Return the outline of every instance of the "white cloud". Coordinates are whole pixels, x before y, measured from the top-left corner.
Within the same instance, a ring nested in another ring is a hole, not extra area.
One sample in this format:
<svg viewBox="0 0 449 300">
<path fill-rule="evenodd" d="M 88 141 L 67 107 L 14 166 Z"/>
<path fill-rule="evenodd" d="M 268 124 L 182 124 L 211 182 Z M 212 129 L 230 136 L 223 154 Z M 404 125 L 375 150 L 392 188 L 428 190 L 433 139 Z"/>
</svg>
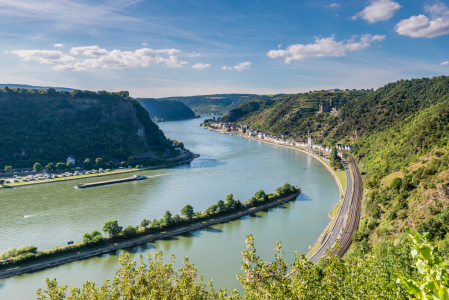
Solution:
<svg viewBox="0 0 449 300">
<path fill-rule="evenodd" d="M 56 47 L 60 47 L 60 48 L 64 47 L 63 44 L 58 43 L 60 44 L 55 44 L 52 46 Z"/>
<path fill-rule="evenodd" d="M 371 5 L 366 7 L 366 8 L 351 18 L 354 20 L 358 17 L 360 17 L 370 23 L 375 23 L 379 21 L 383 21 L 392 18 L 395 12 L 402 7 L 399 3 L 388 0 L 375 0 L 377 1 L 372 1 Z"/>
<path fill-rule="evenodd" d="M 105 49 L 102 49 L 97 46 L 87 46 L 83 47 L 73 47 L 70 51 L 70 55 L 64 54 L 60 51 L 44 50 L 18 50 L 10 52 L 19 56 L 25 61 L 38 61 L 39 63 L 55 65 L 54 70 L 74 70 L 79 71 L 93 69 L 125 69 L 139 67 L 146 67 L 150 65 L 161 64 L 167 67 L 181 67 L 188 63 L 179 60 L 178 57 L 171 55 L 180 51 L 176 49 L 168 49 L 154 50 L 146 48 L 138 49 L 133 52 L 129 51 L 114 50 L 109 52 Z M 80 58 L 77 58 L 71 55 L 85 56 Z M 164 54 L 169 57 L 160 56 Z"/>
<path fill-rule="evenodd" d="M 328 7 L 332 8 L 336 8 L 335 9 L 340 7 L 340 4 L 335 3 L 331 3 Z"/>
<path fill-rule="evenodd" d="M 148 44 L 144 42 L 140 45 L 144 46 L 148 46 Z"/>
<path fill-rule="evenodd" d="M 282 47 L 282 44 L 279 44 L 278 47 L 278 49 Z"/>
<path fill-rule="evenodd" d="M 395 30 L 398 34 L 413 37 L 422 37 L 431 38 L 440 36 L 445 35 L 449 33 L 449 11 L 447 7 L 441 2 L 437 1 L 433 6 L 425 5 L 425 11 L 431 14 L 431 19 L 424 15 L 412 16 L 408 19 L 404 19 L 395 25 Z"/>
<path fill-rule="evenodd" d="M 206 64 L 198 63 L 194 65 L 193 64 L 192 68 L 197 69 L 204 69 L 210 67 L 210 64 Z"/>
<path fill-rule="evenodd" d="M 449 61 L 445 61 L 445 62 L 440 63 L 440 65 L 449 65 Z"/>
<path fill-rule="evenodd" d="M 270 50 L 267 54 L 267 56 L 274 59 L 278 58 L 283 59 L 285 63 L 290 63 L 293 61 L 303 61 L 315 57 L 338 57 L 345 56 L 346 52 L 362 50 L 370 46 L 372 42 L 382 42 L 386 35 L 375 35 L 365 34 L 360 37 L 360 41 L 355 42 L 355 37 L 345 43 L 344 41 L 336 42 L 333 36 L 328 38 L 316 39 L 314 44 L 309 44 L 305 45 L 301 44 L 289 45 L 286 50 Z"/>
<path fill-rule="evenodd" d="M 189 57 L 200 57 L 201 55 L 199 53 L 193 52 L 189 54 Z"/>
<path fill-rule="evenodd" d="M 109 52 L 105 49 L 102 49 L 97 46 L 86 46 L 82 47 L 72 47 L 70 51 L 70 54 L 75 55 L 82 55 L 87 56 L 98 57 L 109 54 L 107 53 Z"/>
<path fill-rule="evenodd" d="M 249 69 L 249 68 L 252 64 L 251 62 L 247 61 L 248 62 L 243 62 L 233 67 L 224 66 L 223 65 L 222 70 L 230 70 L 235 69 L 241 72 L 244 70 Z"/>
</svg>

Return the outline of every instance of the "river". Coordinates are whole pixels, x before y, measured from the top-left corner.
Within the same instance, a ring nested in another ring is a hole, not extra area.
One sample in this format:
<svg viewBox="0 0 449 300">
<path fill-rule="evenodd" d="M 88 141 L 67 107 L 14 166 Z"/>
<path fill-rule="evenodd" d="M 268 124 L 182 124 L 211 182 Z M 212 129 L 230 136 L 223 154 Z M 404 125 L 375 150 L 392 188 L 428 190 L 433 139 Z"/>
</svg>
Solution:
<svg viewBox="0 0 449 300">
<path fill-rule="evenodd" d="M 241 137 L 217 133 L 200 127 L 201 119 L 159 123 L 166 136 L 183 142 L 186 148 L 202 156 L 189 164 L 170 168 L 140 172 L 148 176 L 147 180 L 86 189 L 75 189 L 76 181 L 0 190 L 0 251 L 24 245 L 33 245 L 43 249 L 65 244 L 69 241 L 81 241 L 84 233 L 102 229 L 103 223 L 110 220 L 118 220 L 120 226 L 137 225 L 144 219 L 161 219 L 167 210 L 179 215 L 182 207 L 189 203 L 200 212 L 232 192 L 235 199 L 245 201 L 262 189 L 268 193 L 287 182 L 302 188 L 303 193 L 294 201 L 276 208 L 185 235 L 140 246 L 28 274 L 0 280 L 0 299 L 33 299 L 37 289 L 45 286 L 45 278 L 57 278 L 61 285 L 80 286 L 88 279 L 101 285 L 106 278 L 112 279 L 118 264 L 118 254 L 127 250 L 135 260 L 141 252 L 146 256 L 160 250 L 164 252 L 167 262 L 171 253 L 177 257 L 176 267 L 180 266 L 185 255 L 198 269 L 198 274 L 204 275 L 205 280 L 213 279 L 215 289 L 239 287 L 236 275 L 241 272 L 241 252 L 244 248 L 245 236 L 250 233 L 254 234 L 257 252 L 264 260 L 274 260 L 274 243 L 278 240 L 282 241 L 285 258 L 290 265 L 294 260 L 293 252 L 305 254 L 329 222 L 327 214 L 338 201 L 339 193 L 336 183 L 324 166 L 310 156 L 295 150 L 266 144 Z M 127 174 L 107 177 L 111 179 L 132 176 Z M 79 182 L 93 182 L 105 179 L 84 179 Z"/>
</svg>

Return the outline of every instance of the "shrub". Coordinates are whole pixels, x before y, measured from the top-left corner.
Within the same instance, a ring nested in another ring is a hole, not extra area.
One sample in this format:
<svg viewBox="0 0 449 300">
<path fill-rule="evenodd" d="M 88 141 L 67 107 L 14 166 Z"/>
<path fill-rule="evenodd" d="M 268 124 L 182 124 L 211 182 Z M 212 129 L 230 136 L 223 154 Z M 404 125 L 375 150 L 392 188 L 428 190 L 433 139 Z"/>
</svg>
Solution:
<svg viewBox="0 0 449 300">
<path fill-rule="evenodd" d="M 0 254 L 0 259 L 3 259 L 3 257 L 10 258 L 10 257 L 14 257 L 16 253 L 16 249 L 17 248 L 13 247 L 9 249 L 4 251 Z"/>
<path fill-rule="evenodd" d="M 134 237 L 137 233 L 137 232 L 134 226 L 129 226 L 124 229 L 123 234 L 125 238 L 129 238 Z"/>
</svg>

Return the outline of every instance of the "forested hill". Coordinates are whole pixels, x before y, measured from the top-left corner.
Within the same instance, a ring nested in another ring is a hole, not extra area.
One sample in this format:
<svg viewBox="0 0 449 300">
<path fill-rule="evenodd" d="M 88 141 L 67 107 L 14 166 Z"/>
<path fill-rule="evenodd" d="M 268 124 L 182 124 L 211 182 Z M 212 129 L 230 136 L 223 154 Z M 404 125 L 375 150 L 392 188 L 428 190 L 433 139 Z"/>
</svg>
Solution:
<svg viewBox="0 0 449 300">
<path fill-rule="evenodd" d="M 247 125 L 269 133 L 281 135 L 290 135 L 299 138 L 306 138 L 308 131 L 318 132 L 325 126 L 335 126 L 338 121 L 333 113 L 317 114 L 320 104 L 323 103 L 330 106 L 332 100 L 333 107 L 339 109 L 353 100 L 373 92 L 367 92 L 355 91 L 353 92 L 315 92 L 300 94 L 285 94 L 245 101 L 223 118 L 223 122 L 234 122 Z"/>
<path fill-rule="evenodd" d="M 439 240 L 440 246 L 449 258 L 449 162 L 449 76 L 406 80 L 390 83 L 375 91 L 355 94 L 351 92 L 327 93 L 315 93 L 279 96 L 269 100 L 244 102 L 222 120 L 248 125 L 259 130 L 280 134 L 285 134 L 297 139 L 305 138 L 310 133 L 318 143 L 333 146 L 337 144 L 350 144 L 354 146 L 353 155 L 358 158 L 358 164 L 362 173 L 366 195 L 362 207 L 362 217 L 359 230 L 354 237 L 354 241 L 368 252 L 372 245 L 382 241 L 392 241 L 402 233 L 407 225 L 417 230 L 430 232 L 432 238 Z M 339 111 L 318 113 L 320 101 L 329 104 L 331 97 Z"/>
<path fill-rule="evenodd" d="M 40 91 L 36 90 L 14 89 L 0 89 L 0 128 L 1 132 L 0 155 L 0 164 L 21 167 L 28 167 L 33 165 L 38 159 L 40 163 L 64 161 L 70 155 L 74 155 L 77 161 L 88 157 L 117 158 L 124 158 L 149 151 L 163 152 L 172 148 L 171 144 L 165 137 L 162 131 L 150 120 L 148 112 L 135 100 L 129 97 L 128 92 L 110 93 L 103 91 L 98 92 L 82 91 L 65 92 L 52 89 Z"/>
<path fill-rule="evenodd" d="M 149 114 L 151 119 L 153 119 L 156 117 L 165 121 L 174 120 L 188 119 L 195 118 L 195 113 L 187 106 L 183 103 L 179 101 L 171 100 L 165 100 L 146 98 L 137 98 L 136 100 L 140 102 L 143 107 L 147 110 Z"/>
<path fill-rule="evenodd" d="M 179 97 L 173 97 L 163 98 L 163 100 L 175 100 L 179 101 L 183 103 L 193 110 L 195 114 L 207 114 L 224 115 L 244 101 L 251 99 L 255 97 L 259 97 L 258 95 L 244 94 L 217 94 L 213 95 L 203 95 L 199 96 Z"/>
</svg>

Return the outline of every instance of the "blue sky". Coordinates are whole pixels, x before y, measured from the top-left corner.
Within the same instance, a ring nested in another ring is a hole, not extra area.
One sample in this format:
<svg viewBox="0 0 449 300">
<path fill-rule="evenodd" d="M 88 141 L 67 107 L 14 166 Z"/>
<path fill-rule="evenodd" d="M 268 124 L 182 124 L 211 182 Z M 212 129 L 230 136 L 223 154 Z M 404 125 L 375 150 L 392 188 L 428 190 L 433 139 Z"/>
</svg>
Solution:
<svg viewBox="0 0 449 300">
<path fill-rule="evenodd" d="M 401 0 L 351 1 L 244 1 L 202 1 L 186 0 L 144 1 L 0 0 L 0 83 L 12 83 L 70 87 L 79 89 L 117 91 L 128 90 L 133 97 L 157 97 L 222 93 L 253 93 L 262 94 L 302 92 L 317 89 L 340 88 L 377 88 L 387 83 L 401 79 L 447 75 L 449 71 L 449 4 L 445 1 L 405 1 Z"/>
</svg>

